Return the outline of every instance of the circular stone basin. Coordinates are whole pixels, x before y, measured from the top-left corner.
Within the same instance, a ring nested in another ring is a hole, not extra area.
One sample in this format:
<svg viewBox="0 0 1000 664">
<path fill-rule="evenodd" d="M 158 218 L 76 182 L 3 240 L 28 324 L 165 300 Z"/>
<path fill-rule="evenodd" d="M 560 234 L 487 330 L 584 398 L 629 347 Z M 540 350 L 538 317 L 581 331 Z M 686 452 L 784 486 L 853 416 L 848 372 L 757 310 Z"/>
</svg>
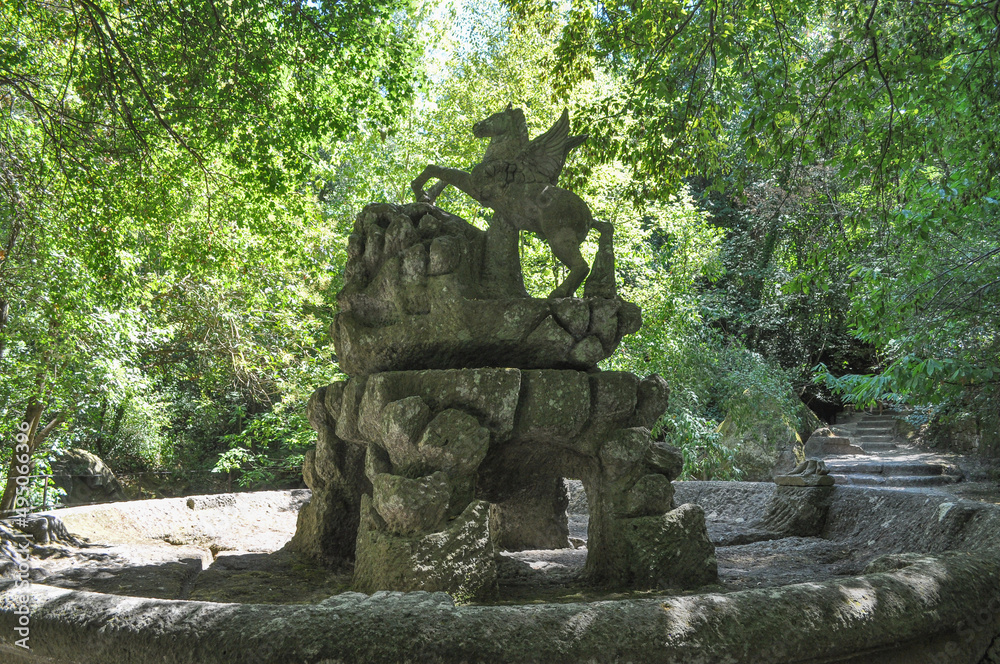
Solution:
<svg viewBox="0 0 1000 664">
<path fill-rule="evenodd" d="M 442 593 L 349 593 L 350 574 L 335 574 L 309 565 L 280 549 L 294 532 L 297 511 L 309 497 L 309 491 L 266 492 L 109 504 L 54 511 L 73 534 L 90 539 L 89 547 L 35 547 L 30 584 L 6 580 L 0 587 L 0 662 L 170 663 L 495 662 L 900 662 L 990 663 L 1000 661 L 1000 553 L 995 544 L 1000 530 L 1000 506 L 963 500 L 945 492 L 836 486 L 823 530 L 819 537 L 782 537 L 757 527 L 777 487 L 768 483 L 676 482 L 676 504 L 695 502 L 704 509 L 719 564 L 720 583 L 694 592 L 649 591 L 614 594 L 587 586 L 580 578 L 586 548 L 504 553 L 499 603 L 473 606 Z M 582 536 L 586 516 L 571 515 L 570 525 Z"/>
</svg>

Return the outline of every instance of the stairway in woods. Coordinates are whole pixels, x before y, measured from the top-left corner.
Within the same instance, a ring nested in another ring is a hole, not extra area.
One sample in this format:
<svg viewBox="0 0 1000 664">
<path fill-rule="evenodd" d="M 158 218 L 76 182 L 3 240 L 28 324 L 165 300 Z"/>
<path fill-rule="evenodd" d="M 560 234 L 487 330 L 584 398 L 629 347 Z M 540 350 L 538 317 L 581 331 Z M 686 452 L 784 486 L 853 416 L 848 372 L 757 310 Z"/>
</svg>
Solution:
<svg viewBox="0 0 1000 664">
<path fill-rule="evenodd" d="M 884 452 L 896 449 L 895 439 L 896 421 L 894 417 L 888 413 L 882 414 L 872 414 L 864 413 L 855 424 L 855 436 L 853 442 L 864 449 L 868 453 Z"/>
<path fill-rule="evenodd" d="M 893 412 L 873 413 L 862 412 L 850 414 L 834 427 L 838 435 L 849 437 L 851 443 L 864 450 L 864 454 L 829 456 L 824 458 L 827 467 L 837 484 L 854 485 L 905 487 L 929 487 L 947 485 L 962 481 L 961 471 L 943 455 L 919 451 L 908 445 L 897 433 L 897 421 L 901 414 Z"/>
</svg>

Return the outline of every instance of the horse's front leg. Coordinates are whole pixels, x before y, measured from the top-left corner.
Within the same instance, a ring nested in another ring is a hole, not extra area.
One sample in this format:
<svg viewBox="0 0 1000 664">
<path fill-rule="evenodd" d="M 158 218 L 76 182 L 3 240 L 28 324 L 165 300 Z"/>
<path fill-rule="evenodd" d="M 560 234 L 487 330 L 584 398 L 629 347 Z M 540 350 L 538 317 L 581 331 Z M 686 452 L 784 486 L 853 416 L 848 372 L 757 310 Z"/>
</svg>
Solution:
<svg viewBox="0 0 1000 664">
<path fill-rule="evenodd" d="M 420 175 L 411 182 L 411 188 L 415 195 L 417 202 L 433 202 L 433 200 L 424 189 L 424 185 L 432 178 L 437 177 L 435 172 L 439 167 L 432 165 L 427 165 Z"/>
<path fill-rule="evenodd" d="M 476 200 L 479 201 L 478 191 L 473 187 L 470 174 L 458 169 L 441 167 L 432 164 L 427 166 L 416 179 L 412 181 L 411 186 L 418 202 L 433 203 L 439 193 L 449 184 L 457 188 Z M 431 178 L 438 178 L 441 182 L 431 188 L 431 194 L 424 190 L 424 186 Z"/>
</svg>

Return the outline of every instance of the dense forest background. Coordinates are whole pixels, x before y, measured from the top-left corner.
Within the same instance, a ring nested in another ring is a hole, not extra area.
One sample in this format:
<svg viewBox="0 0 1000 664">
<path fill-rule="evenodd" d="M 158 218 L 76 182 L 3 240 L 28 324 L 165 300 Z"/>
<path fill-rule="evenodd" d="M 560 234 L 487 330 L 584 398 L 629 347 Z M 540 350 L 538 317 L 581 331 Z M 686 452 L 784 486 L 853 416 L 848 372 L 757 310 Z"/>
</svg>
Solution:
<svg viewBox="0 0 1000 664">
<path fill-rule="evenodd" d="M 8 0 L 0 6 L 0 459 L 7 470 L 18 426 L 29 430 L 35 473 L 44 472 L 70 447 L 91 450 L 121 473 L 165 473 L 173 487 L 222 476 L 248 487 L 297 483 L 303 453 L 314 441 L 303 407 L 313 389 L 340 376 L 328 334 L 353 217 L 367 201 L 410 201 L 409 182 L 428 162 L 469 168 L 485 147 L 471 135 L 471 124 L 512 102 L 524 109 L 534 136 L 569 108 L 575 133 L 589 133 L 561 179 L 616 228 L 618 278 L 625 296 L 643 306 L 644 325 L 605 367 L 665 375 L 672 387 L 671 406 L 658 426 L 685 451 L 687 477 L 752 478 L 818 423 L 805 406 L 827 419 L 845 404 L 899 403 L 911 407 L 915 426 L 972 426 L 980 452 L 1000 453 L 1000 296 L 1000 25 L 997 1 L 653 0 L 613 3 L 519 0 L 302 2 L 298 0 Z M 536 239 L 523 237 L 522 260 L 532 292 L 548 292 L 562 269 Z M 438 203 L 481 225 L 485 212 L 456 193 L 446 193 Z"/>
</svg>

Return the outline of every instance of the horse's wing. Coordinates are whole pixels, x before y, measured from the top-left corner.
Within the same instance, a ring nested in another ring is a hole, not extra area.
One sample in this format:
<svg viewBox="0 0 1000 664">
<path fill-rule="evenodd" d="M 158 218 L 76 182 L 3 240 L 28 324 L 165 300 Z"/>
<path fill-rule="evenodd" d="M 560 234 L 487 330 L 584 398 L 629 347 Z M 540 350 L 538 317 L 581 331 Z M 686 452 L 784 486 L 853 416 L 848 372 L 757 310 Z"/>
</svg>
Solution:
<svg viewBox="0 0 1000 664">
<path fill-rule="evenodd" d="M 570 151 L 585 141 L 588 136 L 570 136 L 568 110 L 564 109 L 563 113 L 550 129 L 531 140 L 520 154 L 517 160 L 527 182 L 536 182 L 556 185 L 567 156 Z"/>
</svg>

